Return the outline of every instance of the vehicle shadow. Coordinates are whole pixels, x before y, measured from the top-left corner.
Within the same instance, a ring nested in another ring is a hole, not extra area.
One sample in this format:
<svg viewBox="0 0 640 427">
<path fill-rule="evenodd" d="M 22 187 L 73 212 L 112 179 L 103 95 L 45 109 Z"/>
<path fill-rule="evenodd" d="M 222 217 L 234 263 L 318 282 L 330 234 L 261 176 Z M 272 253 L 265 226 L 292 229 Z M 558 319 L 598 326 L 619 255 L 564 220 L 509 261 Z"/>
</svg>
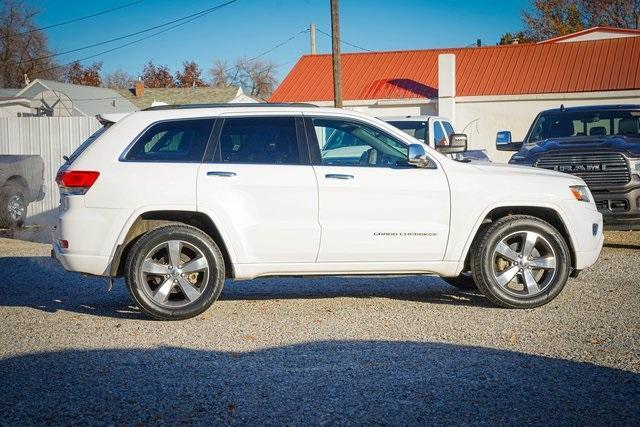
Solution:
<svg viewBox="0 0 640 427">
<path fill-rule="evenodd" d="M 640 374 L 583 363 L 494 349 L 435 343 L 372 341 L 321 341 L 242 352 L 210 351 L 171 347 L 85 350 L 70 350 L 20 355 L 0 360 L 0 377 L 4 380 L 0 392 L 0 419 L 8 425 L 73 424 L 111 425 L 243 424 L 262 425 L 352 424 L 413 425 L 437 424 L 562 425 L 623 425 L 636 423 L 640 414 Z"/>
<path fill-rule="evenodd" d="M 129 298 L 122 279 L 115 281 L 112 291 L 107 292 L 107 279 L 88 277 L 64 271 L 58 263 L 47 257 L 0 257 L 0 270 L 3 274 L 0 284 L 0 306 L 29 307 L 47 312 L 66 311 L 105 317 L 140 319 L 145 319 Z M 347 297 L 356 298 L 386 298 L 435 304 L 465 305 L 479 307 L 491 307 L 490 302 L 479 293 L 459 290 L 448 285 L 438 278 L 426 276 L 403 276 L 399 277 L 331 277 L 297 278 L 273 278 L 244 281 L 227 280 L 220 300 L 312 299 Z"/>
</svg>

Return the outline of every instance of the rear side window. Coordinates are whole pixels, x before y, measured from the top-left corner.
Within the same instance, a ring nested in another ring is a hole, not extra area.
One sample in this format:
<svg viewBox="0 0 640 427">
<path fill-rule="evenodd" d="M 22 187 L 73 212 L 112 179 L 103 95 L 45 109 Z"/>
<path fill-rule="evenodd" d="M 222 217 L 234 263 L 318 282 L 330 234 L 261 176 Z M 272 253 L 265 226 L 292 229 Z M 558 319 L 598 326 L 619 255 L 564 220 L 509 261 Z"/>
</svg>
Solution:
<svg viewBox="0 0 640 427">
<path fill-rule="evenodd" d="M 225 119 L 220 138 L 220 155 L 222 163 L 257 164 L 301 164 L 296 128 L 295 117 L 247 117 L 245 118 L 231 118 Z"/>
<path fill-rule="evenodd" d="M 213 127 L 214 119 L 192 119 L 190 120 L 176 120 L 157 123 L 153 125 L 141 135 L 126 155 L 124 160 L 133 161 L 178 162 L 201 162 Z"/>
</svg>

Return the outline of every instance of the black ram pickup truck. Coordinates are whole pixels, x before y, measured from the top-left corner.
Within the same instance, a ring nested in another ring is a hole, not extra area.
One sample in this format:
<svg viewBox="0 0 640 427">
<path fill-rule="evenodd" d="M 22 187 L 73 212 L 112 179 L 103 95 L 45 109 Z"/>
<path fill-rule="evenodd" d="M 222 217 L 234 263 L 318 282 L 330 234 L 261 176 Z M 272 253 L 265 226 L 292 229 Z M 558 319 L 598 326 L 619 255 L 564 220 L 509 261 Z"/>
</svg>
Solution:
<svg viewBox="0 0 640 427">
<path fill-rule="evenodd" d="M 605 229 L 620 230 L 640 230 L 640 105 L 618 105 L 616 106 L 589 106 L 552 109 L 541 112 L 534 121 L 523 142 L 512 142 L 510 131 L 498 132 L 496 140 L 497 149 L 503 151 L 518 151 L 510 159 L 509 164 L 538 167 L 572 174 L 584 179 L 592 193 L 599 211 L 603 214 Z"/>
</svg>

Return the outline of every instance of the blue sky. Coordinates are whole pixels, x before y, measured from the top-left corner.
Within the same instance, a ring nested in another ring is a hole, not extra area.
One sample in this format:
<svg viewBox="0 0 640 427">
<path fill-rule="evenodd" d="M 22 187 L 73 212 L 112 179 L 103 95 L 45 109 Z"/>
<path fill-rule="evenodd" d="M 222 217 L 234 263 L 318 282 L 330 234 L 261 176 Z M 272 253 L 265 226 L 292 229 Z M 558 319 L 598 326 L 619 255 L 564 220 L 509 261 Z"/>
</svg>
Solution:
<svg viewBox="0 0 640 427">
<path fill-rule="evenodd" d="M 208 69 L 216 58 L 231 61 L 240 56 L 254 57 L 266 51 L 306 28 L 314 21 L 322 31 L 330 32 L 329 0 L 240 0 L 204 17 L 155 37 L 88 61 L 103 60 L 103 71 L 107 72 L 120 67 L 136 75 L 148 60 L 167 65 L 175 71 L 184 60 L 195 60 L 204 69 Z M 340 0 L 341 39 L 371 50 L 394 50 L 467 46 L 480 38 L 484 44 L 495 44 L 504 32 L 520 30 L 521 26 L 520 11 L 529 5 L 529 0 L 465 1 L 421 0 Z M 137 31 L 206 9 L 224 2 L 224 0 L 146 0 L 138 4 L 87 20 L 46 30 L 51 48 L 58 52 L 73 49 Z M 41 10 L 37 22 L 38 26 L 45 26 L 129 3 L 134 0 L 28 0 L 29 4 Z M 263 57 L 279 65 L 279 78 L 283 77 L 301 55 L 309 52 L 309 34 L 302 34 Z M 119 45 L 136 38 L 132 38 L 58 57 L 59 62 L 69 62 Z M 318 53 L 328 53 L 331 47 L 329 37 L 317 33 Z M 353 47 L 342 45 L 343 52 L 359 51 Z"/>
</svg>

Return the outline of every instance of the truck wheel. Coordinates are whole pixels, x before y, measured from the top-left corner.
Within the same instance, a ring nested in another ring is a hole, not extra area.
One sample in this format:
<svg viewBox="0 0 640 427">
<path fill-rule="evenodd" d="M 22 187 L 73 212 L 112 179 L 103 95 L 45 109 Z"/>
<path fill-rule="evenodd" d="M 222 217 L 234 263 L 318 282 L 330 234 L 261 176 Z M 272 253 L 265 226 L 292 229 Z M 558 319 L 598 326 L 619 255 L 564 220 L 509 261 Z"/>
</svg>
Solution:
<svg viewBox="0 0 640 427">
<path fill-rule="evenodd" d="M 24 223 L 27 213 L 27 209 L 28 205 L 26 193 L 24 189 L 20 184 L 13 182 L 8 182 L 0 192 L 0 227 L 9 228 L 21 227 Z"/>
<path fill-rule="evenodd" d="M 522 215 L 513 215 L 498 220 L 487 228 L 476 246 L 471 258 L 473 274 L 479 290 L 494 304 L 509 308 L 531 308 L 543 305 L 551 301 L 560 293 L 568 279 L 571 261 L 569 249 L 562 235 L 552 226 L 539 218 Z"/>
<path fill-rule="evenodd" d="M 143 235 L 132 247 L 127 257 L 126 266 L 126 284 L 132 298 L 142 311 L 154 318 L 161 320 L 180 320 L 194 317 L 208 309 L 219 296 L 223 287 L 225 275 L 224 259 L 220 250 L 214 241 L 205 233 L 194 227 L 183 225 L 168 225 L 153 230 Z"/>
<path fill-rule="evenodd" d="M 477 286 L 473 277 L 472 272 L 468 271 L 462 273 L 456 277 L 443 277 L 442 279 L 449 284 L 459 289 L 464 290 L 477 290 Z"/>
</svg>

